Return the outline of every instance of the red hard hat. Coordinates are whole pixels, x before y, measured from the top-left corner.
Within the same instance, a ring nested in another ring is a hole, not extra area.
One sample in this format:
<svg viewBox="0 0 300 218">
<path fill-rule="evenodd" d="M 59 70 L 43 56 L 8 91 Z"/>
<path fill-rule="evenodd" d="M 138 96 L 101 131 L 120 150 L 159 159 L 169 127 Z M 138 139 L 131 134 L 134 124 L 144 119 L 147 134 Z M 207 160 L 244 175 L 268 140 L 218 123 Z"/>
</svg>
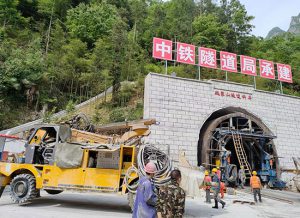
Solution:
<svg viewBox="0 0 300 218">
<path fill-rule="evenodd" d="M 155 173 L 157 170 L 155 164 L 152 162 L 148 162 L 145 167 L 145 171 L 148 173 Z"/>
</svg>

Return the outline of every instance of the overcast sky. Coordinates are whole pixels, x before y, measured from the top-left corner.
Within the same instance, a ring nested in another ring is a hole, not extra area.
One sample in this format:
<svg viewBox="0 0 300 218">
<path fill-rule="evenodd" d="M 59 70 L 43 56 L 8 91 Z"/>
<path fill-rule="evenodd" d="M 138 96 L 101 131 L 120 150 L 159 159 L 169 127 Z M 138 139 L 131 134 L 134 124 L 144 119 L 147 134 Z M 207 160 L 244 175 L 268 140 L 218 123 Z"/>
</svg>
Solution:
<svg viewBox="0 0 300 218">
<path fill-rule="evenodd" d="M 244 4 L 249 15 L 253 15 L 255 18 L 252 23 L 255 27 L 252 33 L 257 36 L 265 37 L 272 28 L 277 26 L 281 28 L 282 30 L 287 31 L 291 20 L 291 16 L 297 16 L 300 12 L 300 0 L 240 0 L 241 3 Z"/>
</svg>

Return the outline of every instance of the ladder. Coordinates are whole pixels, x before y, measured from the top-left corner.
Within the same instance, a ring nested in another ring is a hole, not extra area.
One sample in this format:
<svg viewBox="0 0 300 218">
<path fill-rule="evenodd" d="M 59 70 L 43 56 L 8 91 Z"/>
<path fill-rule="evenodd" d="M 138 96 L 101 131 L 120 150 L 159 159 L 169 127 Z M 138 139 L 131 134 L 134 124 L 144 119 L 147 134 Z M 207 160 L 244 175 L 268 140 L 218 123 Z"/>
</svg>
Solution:
<svg viewBox="0 0 300 218">
<path fill-rule="evenodd" d="M 249 163 L 247 159 L 247 156 L 245 152 L 244 147 L 242 143 L 242 138 L 240 134 L 238 133 L 233 132 L 232 135 L 232 137 L 236 153 L 240 166 L 242 166 L 244 167 L 245 175 L 246 173 L 246 178 L 250 178 L 251 176 L 251 168 Z"/>
</svg>

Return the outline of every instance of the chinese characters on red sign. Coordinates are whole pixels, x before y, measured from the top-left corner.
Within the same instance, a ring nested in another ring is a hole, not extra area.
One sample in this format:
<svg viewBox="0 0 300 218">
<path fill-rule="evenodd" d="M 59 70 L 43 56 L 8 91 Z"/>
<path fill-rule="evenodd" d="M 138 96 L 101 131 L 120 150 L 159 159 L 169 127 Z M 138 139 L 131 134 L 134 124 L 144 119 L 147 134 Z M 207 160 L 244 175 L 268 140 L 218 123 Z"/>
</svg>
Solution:
<svg viewBox="0 0 300 218">
<path fill-rule="evenodd" d="M 251 94 L 241 93 L 235 92 L 224 90 L 215 90 L 215 93 L 213 93 L 217 96 L 223 97 L 227 97 L 239 99 L 246 100 L 252 100 L 252 96 Z"/>
<path fill-rule="evenodd" d="M 182 43 L 178 42 L 177 45 L 177 62 L 180 62 L 188 64 L 195 64 L 195 46 L 193 45 Z"/>
<path fill-rule="evenodd" d="M 213 68 L 217 68 L 217 63 L 216 52 L 217 54 L 216 50 L 202 47 L 200 47 L 199 50 L 199 65 L 203 67 Z"/>
<path fill-rule="evenodd" d="M 237 61 L 236 54 L 221 51 L 220 53 L 221 69 L 221 70 L 233 72 L 237 72 Z"/>
<path fill-rule="evenodd" d="M 292 74 L 290 65 L 280 64 L 278 62 L 277 66 L 278 76 L 278 80 L 285 82 L 292 83 Z"/>
<path fill-rule="evenodd" d="M 256 59 L 251 57 L 241 55 L 240 58 L 241 69 L 241 73 L 254 76 L 258 75 L 256 73 Z"/>
<path fill-rule="evenodd" d="M 172 60 L 172 41 L 158 38 L 153 38 L 153 57 L 158 59 L 171 60 Z"/>
<path fill-rule="evenodd" d="M 263 60 L 259 60 L 260 72 L 260 76 L 264 78 L 275 79 L 275 74 L 274 65 L 272 61 Z"/>
<path fill-rule="evenodd" d="M 237 54 L 227 52 L 223 51 L 220 51 L 220 66 L 221 70 L 237 73 L 239 70 L 243 74 L 254 76 L 257 76 L 257 65 L 256 63 L 257 59 L 249 56 L 240 55 L 240 63 L 238 68 Z M 171 40 L 167 40 L 159 38 L 153 38 L 153 57 L 159 59 L 172 61 L 173 59 L 173 43 Z M 177 41 L 176 51 L 174 51 L 176 55 L 176 60 L 177 62 L 195 65 L 196 63 L 196 48 L 194 45 L 178 42 Z M 218 67 L 217 50 L 203 47 L 198 47 L 198 65 L 202 67 L 212 68 L 217 69 Z M 275 79 L 275 69 L 273 61 L 264 60 L 260 59 L 259 62 L 260 76 L 264 78 Z M 279 81 L 291 83 L 293 82 L 292 75 L 291 66 L 289 65 L 277 63 L 276 65 L 277 73 L 277 78 Z"/>
</svg>

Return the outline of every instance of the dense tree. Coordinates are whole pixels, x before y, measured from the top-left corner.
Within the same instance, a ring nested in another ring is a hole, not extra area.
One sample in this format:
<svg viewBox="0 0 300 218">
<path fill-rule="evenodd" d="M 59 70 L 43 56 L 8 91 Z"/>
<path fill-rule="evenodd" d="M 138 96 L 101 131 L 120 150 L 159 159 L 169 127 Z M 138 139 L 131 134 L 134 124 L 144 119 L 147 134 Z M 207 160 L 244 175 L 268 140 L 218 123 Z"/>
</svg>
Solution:
<svg viewBox="0 0 300 218">
<path fill-rule="evenodd" d="M 165 22 L 162 26 L 167 30 L 169 39 L 170 38 L 175 38 L 182 41 L 191 42 L 191 39 L 193 35 L 193 30 L 192 25 L 196 12 L 196 6 L 193 0 L 174 0 L 167 3 L 165 8 L 166 14 Z"/>
<path fill-rule="evenodd" d="M 4 0 L 0 1 L 0 15 L 1 31 L 7 30 L 5 29 L 8 28 L 13 28 L 24 24 L 26 20 L 24 19 L 26 18 L 22 17 L 20 11 L 17 10 L 17 8 L 19 1 L 17 0 Z"/>
<path fill-rule="evenodd" d="M 48 20 L 53 16 L 55 20 L 56 17 L 62 21 L 65 21 L 67 12 L 67 10 L 71 8 L 72 6 L 72 1 L 70 0 L 38 0 L 38 12 L 41 18 Z"/>
<path fill-rule="evenodd" d="M 243 5 L 237 0 L 221 0 L 221 5 L 218 11 L 220 22 L 229 26 L 229 30 L 226 35 L 227 41 L 228 39 L 228 44 L 226 49 L 233 52 L 244 53 L 247 51 L 247 46 L 249 43 L 249 37 L 253 26 L 249 23 L 254 17 L 248 15 L 244 5 Z"/>
<path fill-rule="evenodd" d="M 112 29 L 116 22 L 118 16 L 116 11 L 114 7 L 109 4 L 104 3 L 98 4 L 95 3 L 91 4 L 85 4 L 81 3 L 76 8 L 70 9 L 68 12 L 66 25 L 72 37 L 76 37 L 87 43 L 91 46 L 98 38 L 109 35 Z"/>
<path fill-rule="evenodd" d="M 27 48 L 21 49 L 19 48 L 12 51 L 12 52 L 3 65 L 3 69 L 1 82 L 5 88 L 4 91 L 14 93 L 12 94 L 17 95 L 21 92 L 17 92 L 24 88 L 23 86 L 32 84 L 37 83 L 41 80 L 44 65 L 42 59 L 42 55 L 40 51 L 40 43 L 39 39 L 37 39 L 30 43 Z M 26 55 L 23 54 L 26 53 Z"/>
<path fill-rule="evenodd" d="M 145 30 L 144 27 L 144 23 L 147 16 L 147 4 L 145 0 L 129 0 L 130 16 L 131 14 L 132 22 L 130 24 L 133 30 L 133 38 L 135 42 L 136 40 L 141 33 Z"/>
<path fill-rule="evenodd" d="M 217 49 L 221 50 L 226 48 L 228 43 L 226 37 L 229 30 L 229 26 L 225 24 L 221 24 L 218 20 L 217 16 L 213 14 L 204 14 L 197 17 L 196 17 L 193 23 L 194 32 L 193 38 L 192 40 L 194 44 Z"/>
<path fill-rule="evenodd" d="M 203 13 L 208 14 L 212 14 L 216 13 L 217 9 L 217 5 L 212 1 L 214 0 L 198 0 L 200 1 L 196 1 L 197 9 L 197 14 L 200 15 L 205 14 Z"/>
<path fill-rule="evenodd" d="M 166 22 L 165 20 L 166 18 L 166 13 L 164 9 L 165 8 L 164 4 L 163 4 L 156 2 L 152 2 L 154 3 L 150 5 L 148 9 L 148 15 L 146 19 L 145 20 L 145 30 L 143 34 L 142 44 L 146 47 L 146 49 L 150 51 L 151 43 L 151 39 L 154 37 L 160 37 L 165 38 L 169 37 L 167 33 L 168 33 L 168 30 L 164 28 L 162 24 Z"/>
<path fill-rule="evenodd" d="M 79 0 L 1 0 L 0 5 L 0 129 L 8 128 L 17 124 L 41 117 L 45 111 L 61 110 L 76 102 L 80 102 L 113 86 L 112 104 L 109 105 L 111 112 L 107 120 L 124 120 L 127 115 L 132 118 L 139 118 L 142 110 L 141 106 L 128 110 L 118 107 L 125 106 L 130 102 L 141 102 L 144 76 L 150 71 L 161 73 L 165 71 L 161 62 L 155 60 L 151 57 L 153 37 L 159 37 L 233 52 L 292 65 L 294 84 L 284 84 L 284 92 L 295 95 L 300 95 L 300 36 L 285 34 L 267 40 L 250 35 L 253 27 L 250 23 L 253 17 L 247 14 L 245 7 L 237 0 L 195 0 Z M 169 68 L 169 72 L 176 72 L 177 76 L 196 78 L 196 66 L 173 63 Z M 205 79 L 214 78 L 223 79 L 225 74 L 219 70 L 202 68 L 201 77 Z M 278 89 L 278 82 L 257 78 L 257 85 L 259 89 L 272 90 Z M 237 74 L 229 74 L 232 81 L 252 84 L 253 77 Z"/>
<path fill-rule="evenodd" d="M 123 58 L 125 54 L 125 49 L 127 37 L 126 39 L 126 31 L 125 29 L 126 27 L 122 20 L 119 20 L 114 26 L 112 30 L 110 43 L 111 43 L 112 64 L 110 70 L 112 78 L 113 92 L 112 101 L 116 106 L 118 103 L 118 92 L 120 88 L 121 77 L 121 73 L 122 65 L 124 60 Z"/>
</svg>

